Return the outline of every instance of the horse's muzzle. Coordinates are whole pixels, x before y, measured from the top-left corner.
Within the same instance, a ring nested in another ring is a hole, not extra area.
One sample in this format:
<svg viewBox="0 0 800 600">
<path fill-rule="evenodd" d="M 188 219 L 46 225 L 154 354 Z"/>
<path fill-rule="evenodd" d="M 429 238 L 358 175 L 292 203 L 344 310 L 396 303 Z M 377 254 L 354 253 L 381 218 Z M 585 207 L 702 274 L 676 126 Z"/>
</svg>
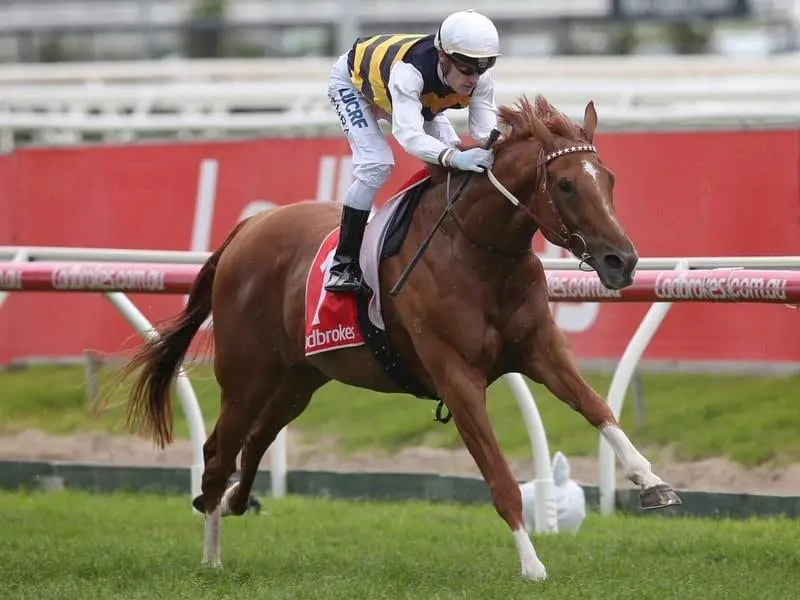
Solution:
<svg viewBox="0 0 800 600">
<path fill-rule="evenodd" d="M 633 250 L 626 250 L 610 249 L 601 252 L 593 253 L 591 260 L 587 261 L 596 271 L 603 285 L 608 289 L 617 290 L 630 286 L 633 282 L 633 274 L 639 258 L 637 253 Z"/>
</svg>

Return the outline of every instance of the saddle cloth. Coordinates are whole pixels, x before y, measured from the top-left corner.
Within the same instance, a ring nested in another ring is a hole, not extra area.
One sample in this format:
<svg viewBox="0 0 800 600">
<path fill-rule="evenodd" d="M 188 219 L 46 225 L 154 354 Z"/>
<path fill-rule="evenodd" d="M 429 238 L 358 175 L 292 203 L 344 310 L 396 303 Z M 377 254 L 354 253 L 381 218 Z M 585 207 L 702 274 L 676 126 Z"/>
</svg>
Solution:
<svg viewBox="0 0 800 600">
<path fill-rule="evenodd" d="M 327 292 L 324 287 L 338 241 L 339 231 L 338 226 L 326 236 L 316 253 L 307 277 L 305 296 L 305 355 L 309 356 L 331 350 L 362 345 L 364 342 L 357 324 L 357 309 L 354 294 L 335 294 Z"/>
<path fill-rule="evenodd" d="M 324 289 L 339 236 L 338 225 L 322 241 L 313 260 L 307 277 L 305 295 L 305 356 L 311 356 L 322 352 L 361 345 L 365 343 L 359 323 L 359 306 L 356 294 L 339 294 L 329 293 Z M 405 233 L 400 230 L 410 217 L 410 212 L 400 210 L 405 207 L 403 200 L 409 191 L 419 186 L 430 178 L 429 172 L 423 168 L 409 179 L 389 200 L 371 214 L 365 230 L 360 256 L 360 262 L 364 277 L 364 282 L 372 292 L 368 306 L 369 322 L 381 330 L 385 329 L 380 307 L 379 270 L 380 261 L 386 253 L 387 239 L 393 231 L 398 231 L 397 239 L 388 241 L 388 245 L 398 245 Z"/>
</svg>

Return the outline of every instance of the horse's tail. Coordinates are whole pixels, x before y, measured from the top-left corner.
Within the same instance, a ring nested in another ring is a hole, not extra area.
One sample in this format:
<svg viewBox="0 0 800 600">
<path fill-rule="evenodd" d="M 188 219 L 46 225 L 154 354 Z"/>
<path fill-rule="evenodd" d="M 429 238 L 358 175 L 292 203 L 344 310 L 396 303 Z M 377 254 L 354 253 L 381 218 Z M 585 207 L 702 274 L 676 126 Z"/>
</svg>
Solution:
<svg viewBox="0 0 800 600">
<path fill-rule="evenodd" d="M 161 334 L 146 341 L 122 371 L 120 380 L 142 366 L 141 371 L 132 386 L 127 407 L 125 422 L 129 432 L 137 432 L 144 437 L 151 438 L 162 448 L 173 441 L 173 409 L 170 391 L 171 385 L 184 358 L 193 338 L 212 310 L 211 298 L 216 268 L 222 254 L 246 221 L 242 220 L 218 249 L 209 257 L 200 270 L 192 286 L 186 306 L 183 311 L 172 320 Z"/>
</svg>

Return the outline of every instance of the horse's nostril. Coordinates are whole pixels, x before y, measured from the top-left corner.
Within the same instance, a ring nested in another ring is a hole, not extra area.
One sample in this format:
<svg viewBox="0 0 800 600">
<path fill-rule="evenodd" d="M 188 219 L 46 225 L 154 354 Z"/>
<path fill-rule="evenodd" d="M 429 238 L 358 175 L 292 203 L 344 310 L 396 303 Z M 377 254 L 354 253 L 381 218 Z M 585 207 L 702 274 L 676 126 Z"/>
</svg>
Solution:
<svg viewBox="0 0 800 600">
<path fill-rule="evenodd" d="M 624 266 L 624 262 L 618 255 L 614 254 L 606 254 L 604 257 L 604 262 L 609 269 L 616 271 L 622 270 Z"/>
</svg>

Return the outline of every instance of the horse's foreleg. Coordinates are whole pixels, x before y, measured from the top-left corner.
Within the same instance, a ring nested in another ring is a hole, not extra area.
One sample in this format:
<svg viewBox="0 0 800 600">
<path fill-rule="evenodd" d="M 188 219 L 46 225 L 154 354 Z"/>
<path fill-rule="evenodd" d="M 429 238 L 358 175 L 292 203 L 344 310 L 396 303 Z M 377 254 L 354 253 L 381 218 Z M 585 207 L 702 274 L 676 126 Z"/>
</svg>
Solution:
<svg viewBox="0 0 800 600">
<path fill-rule="evenodd" d="M 534 380 L 543 383 L 556 396 L 582 415 L 591 424 L 598 429 L 609 444 L 623 467 L 627 478 L 641 487 L 640 499 L 642 508 L 658 508 L 680 503 L 678 496 L 665 482 L 653 473 L 650 462 L 637 450 L 619 425 L 607 403 L 582 377 L 567 342 L 566 336 L 553 322 L 540 327 L 529 343 L 524 373 Z"/>
<path fill-rule="evenodd" d="M 437 390 L 449 409 L 460 435 L 486 481 L 496 511 L 511 529 L 520 561 L 522 576 L 527 579 L 539 581 L 546 579 L 546 569 L 538 557 L 531 540 L 524 526 L 522 515 L 522 502 L 520 489 L 501 451 L 490 424 L 485 404 L 486 379 L 480 372 L 457 356 L 440 353 L 437 358 L 441 359 L 439 376 L 434 376 Z"/>
</svg>

